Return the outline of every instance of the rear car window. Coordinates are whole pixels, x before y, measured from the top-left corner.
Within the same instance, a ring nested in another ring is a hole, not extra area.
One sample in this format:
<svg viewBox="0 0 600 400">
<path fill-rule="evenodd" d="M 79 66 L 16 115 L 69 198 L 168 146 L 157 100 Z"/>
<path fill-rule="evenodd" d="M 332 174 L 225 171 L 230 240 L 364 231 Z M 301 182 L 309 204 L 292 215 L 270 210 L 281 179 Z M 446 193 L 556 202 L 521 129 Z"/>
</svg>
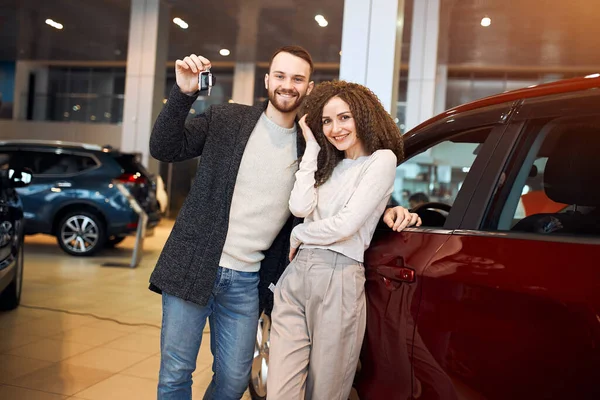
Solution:
<svg viewBox="0 0 600 400">
<path fill-rule="evenodd" d="M 25 167 L 31 169 L 35 175 L 70 175 L 80 173 L 96 167 L 98 165 L 95 159 L 91 157 L 83 155 L 59 152 L 39 151 L 20 151 L 11 158 L 11 163 L 18 167 Z"/>
<path fill-rule="evenodd" d="M 136 154 L 126 154 L 121 153 L 114 156 L 114 158 L 121 167 L 124 173 L 129 174 L 134 174 L 138 172 L 147 177 L 152 176 L 145 168 L 142 164 L 140 155 Z"/>
</svg>

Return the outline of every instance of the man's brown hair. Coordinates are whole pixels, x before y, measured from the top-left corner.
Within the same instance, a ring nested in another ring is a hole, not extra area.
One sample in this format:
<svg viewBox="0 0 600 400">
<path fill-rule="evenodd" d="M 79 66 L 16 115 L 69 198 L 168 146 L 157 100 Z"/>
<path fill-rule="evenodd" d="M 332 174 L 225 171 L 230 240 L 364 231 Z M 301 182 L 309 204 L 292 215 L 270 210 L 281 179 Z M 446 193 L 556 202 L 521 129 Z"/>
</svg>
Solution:
<svg viewBox="0 0 600 400">
<path fill-rule="evenodd" d="M 273 60 L 278 54 L 283 52 L 291 54 L 304 60 L 309 64 L 310 68 L 310 76 L 306 77 L 309 81 L 314 71 L 314 66 L 311 55 L 307 50 L 300 46 L 291 45 L 289 46 L 285 46 L 281 47 L 274 52 L 271 58 L 269 65 L 269 72 L 270 72 Z"/>
</svg>

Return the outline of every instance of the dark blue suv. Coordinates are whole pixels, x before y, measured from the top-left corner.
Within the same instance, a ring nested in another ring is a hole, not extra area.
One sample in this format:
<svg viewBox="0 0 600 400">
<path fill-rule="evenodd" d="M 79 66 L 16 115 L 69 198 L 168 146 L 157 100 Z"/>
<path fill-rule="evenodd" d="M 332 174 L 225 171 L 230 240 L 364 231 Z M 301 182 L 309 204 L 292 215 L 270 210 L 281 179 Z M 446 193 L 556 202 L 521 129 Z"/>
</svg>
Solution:
<svg viewBox="0 0 600 400">
<path fill-rule="evenodd" d="M 19 169 L 29 168 L 33 173 L 31 184 L 18 190 L 22 200 L 26 221 L 25 234 L 50 234 L 56 236 L 60 247 L 67 253 L 77 256 L 88 256 L 107 246 L 114 246 L 137 229 L 139 216 L 134 210 L 135 200 L 148 215 L 147 229 L 151 230 L 160 222 L 160 214 L 156 196 L 156 182 L 140 163 L 137 155 L 118 151 L 111 148 L 85 144 L 50 141 L 15 141 L 0 141 L 0 153 L 9 155 L 11 167 Z"/>
</svg>

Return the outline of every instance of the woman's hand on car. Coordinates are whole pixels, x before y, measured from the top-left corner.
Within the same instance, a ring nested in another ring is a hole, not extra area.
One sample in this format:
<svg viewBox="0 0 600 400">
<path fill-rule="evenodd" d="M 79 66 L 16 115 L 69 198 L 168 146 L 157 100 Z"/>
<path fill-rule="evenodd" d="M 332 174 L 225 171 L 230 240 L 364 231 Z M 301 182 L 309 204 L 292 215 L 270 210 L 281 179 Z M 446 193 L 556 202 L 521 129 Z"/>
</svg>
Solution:
<svg viewBox="0 0 600 400">
<path fill-rule="evenodd" d="M 384 214 L 383 221 L 389 227 L 396 232 L 400 232 L 408 227 L 417 226 L 415 227 L 421 226 L 422 222 L 420 217 L 416 213 L 412 213 L 407 209 L 400 206 L 395 207 L 386 209 Z"/>
</svg>

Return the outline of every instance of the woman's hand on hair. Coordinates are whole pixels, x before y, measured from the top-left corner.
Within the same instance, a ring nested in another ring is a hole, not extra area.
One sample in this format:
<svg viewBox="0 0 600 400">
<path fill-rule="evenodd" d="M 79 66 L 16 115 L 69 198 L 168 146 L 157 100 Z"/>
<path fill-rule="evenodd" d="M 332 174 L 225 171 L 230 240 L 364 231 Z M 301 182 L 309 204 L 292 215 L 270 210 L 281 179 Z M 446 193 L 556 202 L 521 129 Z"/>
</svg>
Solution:
<svg viewBox="0 0 600 400">
<path fill-rule="evenodd" d="M 416 213 L 410 213 L 406 208 L 399 206 L 395 207 L 386 209 L 385 214 L 384 212 L 383 222 L 394 231 L 399 232 L 403 230 L 408 227 L 414 226 L 419 227 L 422 223 L 421 219 Z"/>
<path fill-rule="evenodd" d="M 312 131 L 308 126 L 306 122 L 307 113 L 299 120 L 299 125 L 302 131 L 302 133 L 306 142 L 307 142 L 311 141 L 316 142 L 315 136 L 314 135 Z"/>
</svg>

